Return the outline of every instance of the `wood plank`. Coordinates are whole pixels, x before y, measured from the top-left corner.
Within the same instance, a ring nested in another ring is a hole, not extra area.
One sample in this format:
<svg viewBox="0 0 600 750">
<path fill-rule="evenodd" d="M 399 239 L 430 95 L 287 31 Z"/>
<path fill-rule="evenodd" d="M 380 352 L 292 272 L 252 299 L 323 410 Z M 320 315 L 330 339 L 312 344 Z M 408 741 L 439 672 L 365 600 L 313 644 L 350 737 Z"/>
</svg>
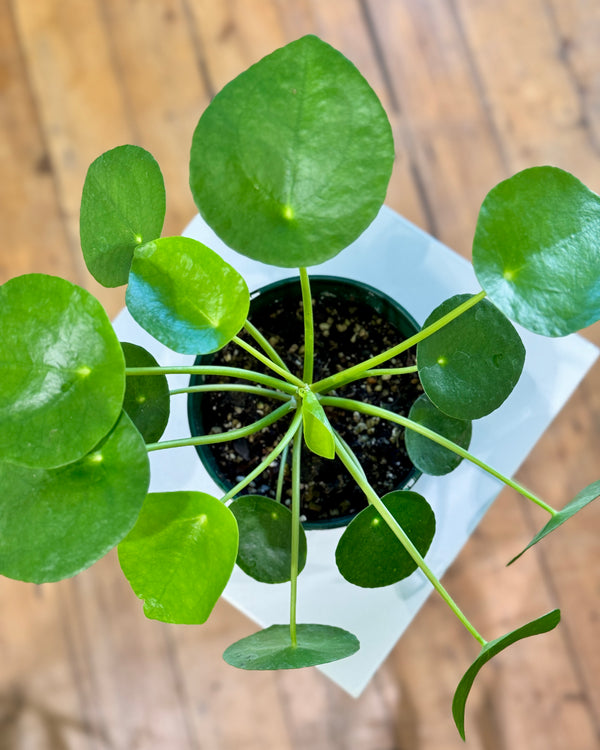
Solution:
<svg viewBox="0 0 600 750">
<path fill-rule="evenodd" d="M 451 5 L 430 0 L 408 0 L 400 4 L 389 0 L 370 0 L 366 5 L 390 75 L 390 81 L 399 107 L 406 119 L 407 144 L 413 152 L 413 156 L 434 222 L 432 233 L 458 252 L 469 258 L 473 233 L 480 204 L 490 188 L 506 175 L 506 169 L 485 109 L 482 105 Z"/>
</svg>

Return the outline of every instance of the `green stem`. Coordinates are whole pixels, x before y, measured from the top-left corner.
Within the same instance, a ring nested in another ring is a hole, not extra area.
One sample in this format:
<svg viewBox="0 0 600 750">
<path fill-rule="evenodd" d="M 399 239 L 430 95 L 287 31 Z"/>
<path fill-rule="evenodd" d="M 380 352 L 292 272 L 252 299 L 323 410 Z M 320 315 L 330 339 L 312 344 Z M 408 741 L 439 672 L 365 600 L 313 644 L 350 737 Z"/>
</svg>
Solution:
<svg viewBox="0 0 600 750">
<path fill-rule="evenodd" d="M 484 647 L 487 642 L 473 626 L 429 567 L 409 538 L 378 496 L 364 476 L 356 467 L 355 463 L 356 459 L 346 449 L 340 440 L 336 438 L 336 447 L 338 455 L 351 475 L 366 495 L 369 501 L 376 509 L 411 557 L 469 633 Z"/>
<path fill-rule="evenodd" d="M 290 579 L 291 583 L 290 600 L 290 632 L 291 644 L 293 648 L 297 648 L 296 616 L 299 549 L 300 509 L 300 485 L 301 463 L 302 429 L 300 425 L 294 440 L 292 463 L 292 523 Z"/>
<path fill-rule="evenodd" d="M 365 371 L 376 367 L 410 348 L 431 335 L 446 325 L 482 300 L 486 295 L 484 290 L 469 299 L 439 319 L 416 334 L 397 345 L 361 363 L 314 383 L 310 388 L 316 393 L 320 393 L 337 388 L 362 376 Z"/>
<path fill-rule="evenodd" d="M 276 502 L 282 503 L 283 487 L 285 473 L 285 469 L 289 450 L 289 443 L 284 449 L 281 456 L 276 489 Z"/>
<path fill-rule="evenodd" d="M 306 268 L 302 267 L 298 270 L 300 274 L 303 308 L 305 345 L 304 352 L 303 379 L 305 383 L 311 383 L 313 379 L 314 367 L 314 326 L 312 300 L 309 277 Z"/>
<path fill-rule="evenodd" d="M 292 395 L 296 394 L 297 388 L 286 382 L 265 374 L 241 368 L 222 366 L 199 365 L 194 366 L 152 367 L 146 367 L 126 368 L 125 372 L 127 376 L 143 376 L 177 374 L 195 375 L 210 375 L 224 377 L 233 377 L 256 382 L 282 391 Z"/>
<path fill-rule="evenodd" d="M 447 449 L 476 465 L 539 506 L 554 516 L 559 512 L 514 480 L 504 475 L 460 446 L 426 427 L 386 409 L 350 399 L 331 397 L 323 397 L 320 402 L 324 406 L 330 406 L 355 411 L 382 418 L 414 431 L 428 438 Z"/>
<path fill-rule="evenodd" d="M 258 476 L 278 457 L 293 438 L 302 420 L 302 414 L 300 409 L 298 409 L 288 429 L 278 444 L 252 472 L 226 493 L 221 500 L 225 504 L 249 484 Z"/>
<path fill-rule="evenodd" d="M 394 375 L 401 375 L 417 373 L 418 369 L 417 365 L 398 368 L 382 368 L 372 369 L 368 370 L 363 373 L 363 377 L 373 376 Z"/>
<path fill-rule="evenodd" d="M 235 429 L 222 433 L 213 434 L 147 444 L 146 448 L 149 452 L 163 449 L 179 447 L 212 444 L 226 442 L 251 435 L 272 424 L 280 418 L 286 415 L 294 405 L 294 401 L 290 400 L 264 417 L 244 427 Z"/>
<path fill-rule="evenodd" d="M 236 336 L 231 340 L 244 349 L 267 367 L 275 372 L 290 383 L 291 383 L 301 388 L 304 384 L 302 381 L 294 375 L 273 362 L 261 352 L 250 344 L 237 336 Z"/>
<path fill-rule="evenodd" d="M 245 321 L 244 327 L 248 334 L 252 336 L 257 343 L 262 347 L 266 354 L 268 354 L 272 361 L 288 372 L 289 372 L 289 368 L 263 334 L 248 320 Z"/>
<path fill-rule="evenodd" d="M 288 401 L 291 395 L 285 393 L 256 386 L 232 383 L 217 383 L 215 384 L 209 384 L 190 386 L 183 388 L 172 390 L 169 395 L 171 396 L 189 393 L 206 392 L 215 392 L 228 391 L 248 393 L 254 395 L 267 398 L 272 398 L 283 401 Z"/>
</svg>

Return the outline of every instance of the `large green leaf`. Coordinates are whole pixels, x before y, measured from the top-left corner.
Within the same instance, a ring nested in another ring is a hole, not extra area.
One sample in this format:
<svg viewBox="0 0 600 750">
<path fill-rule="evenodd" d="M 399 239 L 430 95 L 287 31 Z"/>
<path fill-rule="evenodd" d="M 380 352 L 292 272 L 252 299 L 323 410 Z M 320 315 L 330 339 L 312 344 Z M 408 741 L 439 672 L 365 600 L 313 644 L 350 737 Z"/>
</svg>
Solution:
<svg viewBox="0 0 600 750">
<path fill-rule="evenodd" d="M 273 670 L 302 668 L 327 663 L 345 658 L 359 650 L 359 642 L 354 635 L 338 627 L 313 624 L 298 624 L 297 629 L 297 646 L 292 645 L 289 625 L 273 625 L 238 641 L 227 648 L 223 655 L 224 660 L 233 667 L 249 670 Z"/>
<path fill-rule="evenodd" d="M 330 46 L 314 36 L 305 36 L 270 54 L 232 81 L 215 97 L 199 121 L 193 139 L 190 167 L 190 183 L 194 198 L 204 218 L 227 244 L 249 257 L 278 266 L 289 267 L 315 265 L 332 257 L 358 237 L 375 217 L 384 200 L 394 158 L 394 147 L 389 121 L 373 90 L 352 63 Z"/>
<path fill-rule="evenodd" d="M 126 388 L 123 407 L 142 435 L 146 443 L 157 442 L 165 430 L 169 418 L 170 406 L 169 388 L 166 376 L 157 374 L 148 376 L 129 375 L 126 380 Z M 122 347 L 125 357 L 127 367 L 155 367 L 159 364 L 152 355 L 142 347 L 133 343 L 122 342 Z"/>
<path fill-rule="evenodd" d="M 333 431 L 324 410 L 315 394 L 309 389 L 305 389 L 302 396 L 302 404 L 303 432 L 305 441 L 307 446 L 311 451 L 320 456 L 332 460 L 335 456 L 335 444 Z"/>
<path fill-rule="evenodd" d="M 144 440 L 124 412 L 113 430 L 90 453 L 73 463 L 54 469 L 32 468 L 7 461 L 0 461 L 0 573 L 11 578 L 39 583 L 56 581 L 73 575 L 90 566 L 121 541 L 134 525 L 146 495 L 149 482 L 149 465 Z"/>
<path fill-rule="evenodd" d="M 291 562 L 292 514 L 289 508 L 273 499 L 256 495 L 248 495 L 237 498 L 228 506 L 235 517 L 239 528 L 239 545 L 237 563 L 244 572 L 256 580 L 266 583 L 282 583 L 290 580 Z M 304 529 L 300 526 L 298 572 L 302 571 L 306 563 L 307 545 Z"/>
<path fill-rule="evenodd" d="M 88 453 L 112 428 L 120 415 L 125 387 L 124 358 L 119 342 L 100 303 L 88 291 L 60 278 L 38 274 L 16 277 L 0 287 L 0 457 L 23 464 L 49 468 L 69 463 Z"/>
<path fill-rule="evenodd" d="M 547 632 L 556 627 L 560 620 L 560 611 L 556 609 L 537 619 L 495 640 L 488 642 L 482 649 L 479 655 L 464 675 L 456 689 L 453 701 L 452 710 L 455 723 L 462 738 L 465 739 L 465 732 L 464 725 L 466 700 L 476 676 L 482 667 L 496 655 L 517 641 L 527 637 Z"/>
<path fill-rule="evenodd" d="M 138 248 L 134 255 L 126 297 L 127 307 L 137 322 L 162 343 L 179 353 L 190 354 L 208 354 L 221 348 L 237 334 L 245 323 L 249 308 L 249 292 L 245 282 L 238 272 L 202 243 L 186 237 L 171 237 L 157 240 Z"/>
<path fill-rule="evenodd" d="M 510 565 L 517 560 L 523 553 L 561 525 L 586 506 L 600 496 L 600 481 L 596 481 L 585 488 L 576 495 L 565 507 L 558 511 L 536 535 L 524 549 L 509 562 Z"/>
<path fill-rule="evenodd" d="M 463 448 L 468 449 L 472 434 L 472 426 L 470 421 L 456 419 L 445 414 L 432 404 L 426 394 L 422 394 L 415 402 L 409 411 L 409 419 L 433 431 Z M 424 436 L 408 428 L 405 432 L 405 442 L 407 451 L 412 462 L 421 471 L 428 474 L 438 476 L 446 474 L 454 470 L 462 462 L 462 457 Z"/>
<path fill-rule="evenodd" d="M 114 287 L 127 283 L 131 262 L 135 248 L 160 236 L 165 216 L 165 190 L 162 175 L 158 166 L 151 154 L 138 146 L 124 145 L 111 150 L 98 157 L 89 167 L 83 189 L 80 214 L 80 236 L 84 258 L 89 271 L 103 286 Z"/>
<path fill-rule="evenodd" d="M 216 498 L 201 492 L 177 492 L 151 493 L 147 497 L 135 527 L 119 546 L 119 558 L 122 569 L 137 596 L 144 600 L 144 613 L 149 618 L 178 624 L 200 624 L 206 621 L 229 579 L 235 563 L 238 545 L 238 528 L 233 514 Z"/>
<path fill-rule="evenodd" d="M 347 527 L 339 541 L 336 551 L 336 563 L 342 576 L 351 583 L 366 588 L 372 588 L 390 585 L 407 577 L 417 569 L 416 564 L 375 508 L 372 504 L 358 514 Z M 428 551 L 435 533 L 435 516 L 427 501 L 419 494 L 407 491 L 393 491 L 383 497 L 382 501 L 422 556 Z"/>
<path fill-rule="evenodd" d="M 525 350 L 518 334 L 511 322 L 492 304 L 485 299 L 418 344 L 417 349 L 417 362 L 422 385 L 430 400 L 443 412 L 458 419 L 471 420 L 485 416 L 500 406 L 512 391 L 519 379 L 525 359 Z M 445 301 L 432 312 L 424 324 L 424 329 L 468 299 L 470 295 L 464 294 L 455 296 Z"/>
<path fill-rule="evenodd" d="M 479 281 L 491 300 L 509 317 L 534 332 L 549 336 L 562 336 L 576 331 L 600 319 L 600 254 L 597 249 L 600 232 L 600 197 L 591 191 L 572 175 L 554 167 L 536 167 L 525 170 L 502 182 L 490 191 L 481 207 L 473 244 L 473 264 Z"/>
</svg>

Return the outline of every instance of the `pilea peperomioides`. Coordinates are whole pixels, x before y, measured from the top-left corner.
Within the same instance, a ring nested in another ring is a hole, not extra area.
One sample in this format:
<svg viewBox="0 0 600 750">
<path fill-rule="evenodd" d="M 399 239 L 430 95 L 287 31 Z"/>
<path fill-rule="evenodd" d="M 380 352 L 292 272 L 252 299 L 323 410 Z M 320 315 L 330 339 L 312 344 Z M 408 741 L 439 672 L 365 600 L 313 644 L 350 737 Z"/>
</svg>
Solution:
<svg viewBox="0 0 600 750">
<path fill-rule="evenodd" d="M 310 280 L 306 269 L 339 254 L 368 227 L 383 203 L 395 156 L 391 128 L 378 98 L 356 68 L 341 54 L 315 36 L 306 36 L 272 53 L 224 87 L 201 117 L 191 143 L 190 186 L 201 215 L 225 242 L 240 253 L 267 264 L 298 269 L 304 309 L 303 371 L 294 374 L 266 338 L 247 319 L 251 295 L 243 278 L 214 251 L 191 238 L 160 237 L 165 213 L 165 191 L 160 169 L 150 154 L 135 145 L 120 146 L 100 156 L 89 168 L 81 202 L 81 244 L 90 273 L 105 286 L 127 285 L 126 304 L 132 316 L 155 338 L 180 354 L 208 354 L 234 341 L 270 373 L 220 366 L 162 368 L 145 349 L 119 342 L 101 306 L 88 292 L 64 280 L 39 274 L 16 277 L 0 287 L 0 574 L 38 584 L 74 576 L 118 544 L 121 567 L 149 617 L 176 623 L 204 623 L 223 590 L 236 563 L 259 582 L 291 582 L 290 622 L 265 629 L 228 647 L 223 657 L 232 665 L 250 670 L 305 667 L 348 657 L 360 647 L 356 637 L 337 627 L 296 622 L 297 579 L 308 554 L 300 516 L 302 445 L 325 459 L 338 458 L 367 497 L 369 506 L 352 520 L 341 538 L 335 560 L 342 575 L 360 587 L 388 586 L 420 569 L 482 649 L 458 686 L 453 706 L 454 719 L 463 738 L 465 700 L 482 664 L 517 640 L 555 628 L 560 616 L 557 609 L 495 640 L 487 641 L 458 607 L 424 560 L 435 532 L 435 516 L 425 498 L 415 492 L 397 491 L 379 497 L 357 457 L 329 423 L 328 410 L 333 407 L 387 420 L 406 430 L 406 447 L 416 468 L 434 475 L 448 473 L 466 458 L 545 510 L 551 518 L 528 546 L 539 541 L 600 494 L 600 481 L 588 486 L 560 511 L 469 453 L 471 422 L 497 409 L 512 391 L 523 369 L 525 349 L 510 319 L 539 334 L 561 337 L 600 319 L 600 198 L 568 173 L 552 167 L 530 168 L 495 186 L 484 200 L 474 235 L 473 262 L 482 292 L 451 297 L 434 310 L 418 333 L 352 367 L 314 379 L 314 341 Z M 246 437 L 286 416 L 290 422 L 281 439 L 252 472 L 220 498 L 197 491 L 149 493 L 149 451 Z M 262 419 L 220 434 L 158 442 L 168 420 L 170 398 L 193 388 L 245 391 L 275 405 Z M 424 390 L 408 416 L 338 395 L 345 385 L 360 378 L 417 374 Z M 290 451 L 292 455 L 292 508 L 282 505 L 280 485 L 270 497 L 241 495 L 252 479 Z M 173 372 L 231 377 L 227 386 L 201 385 L 170 392 L 165 375 Z M 384 367 L 391 358 L 416 346 L 416 365 L 403 368 Z M 238 336 L 243 328 L 254 343 Z"/>
</svg>

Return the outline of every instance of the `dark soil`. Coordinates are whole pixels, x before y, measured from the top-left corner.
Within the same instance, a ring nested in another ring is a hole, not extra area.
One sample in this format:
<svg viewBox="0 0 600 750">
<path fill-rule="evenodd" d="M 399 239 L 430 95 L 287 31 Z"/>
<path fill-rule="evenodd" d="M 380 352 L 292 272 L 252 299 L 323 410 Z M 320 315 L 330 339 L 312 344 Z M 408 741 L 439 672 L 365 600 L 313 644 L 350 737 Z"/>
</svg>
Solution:
<svg viewBox="0 0 600 750">
<path fill-rule="evenodd" d="M 337 296 L 325 291 L 321 283 L 311 280 L 315 326 L 315 381 L 360 362 L 396 344 L 410 334 L 410 330 L 401 333 L 378 312 L 347 289 Z M 380 496 L 398 487 L 414 469 L 406 453 L 403 429 L 386 421 L 354 412 L 326 407 L 327 417 L 358 457 L 372 486 Z M 352 516 L 367 505 L 366 498 L 338 459 L 328 460 L 315 455 L 303 446 L 301 496 L 303 519 L 310 523 Z M 299 284 L 295 285 L 261 308 L 253 302 L 249 320 L 264 334 L 292 371 L 302 377 L 303 323 Z M 232 486 L 246 476 L 279 441 L 292 420 L 290 415 L 267 428 L 246 438 L 203 448 L 211 452 L 217 465 L 216 471 L 226 486 Z M 201 409 L 205 433 L 218 433 L 243 426 L 265 416 L 282 402 L 237 392 L 196 394 L 192 396 L 194 407 Z M 402 415 L 407 415 L 411 405 L 422 391 L 417 374 L 400 376 L 384 376 L 358 380 L 329 393 L 384 407 Z M 230 344 L 213 356 L 212 363 L 268 372 L 265 368 L 236 344 Z M 278 460 L 244 490 L 243 494 L 258 494 L 274 497 L 279 467 Z M 415 363 L 415 352 L 410 350 L 386 363 L 385 367 L 403 367 Z M 291 503 L 291 450 L 285 470 L 284 502 Z M 206 382 L 232 382 L 232 379 L 207 378 Z M 250 340 L 244 332 L 240 335 Z"/>
</svg>

